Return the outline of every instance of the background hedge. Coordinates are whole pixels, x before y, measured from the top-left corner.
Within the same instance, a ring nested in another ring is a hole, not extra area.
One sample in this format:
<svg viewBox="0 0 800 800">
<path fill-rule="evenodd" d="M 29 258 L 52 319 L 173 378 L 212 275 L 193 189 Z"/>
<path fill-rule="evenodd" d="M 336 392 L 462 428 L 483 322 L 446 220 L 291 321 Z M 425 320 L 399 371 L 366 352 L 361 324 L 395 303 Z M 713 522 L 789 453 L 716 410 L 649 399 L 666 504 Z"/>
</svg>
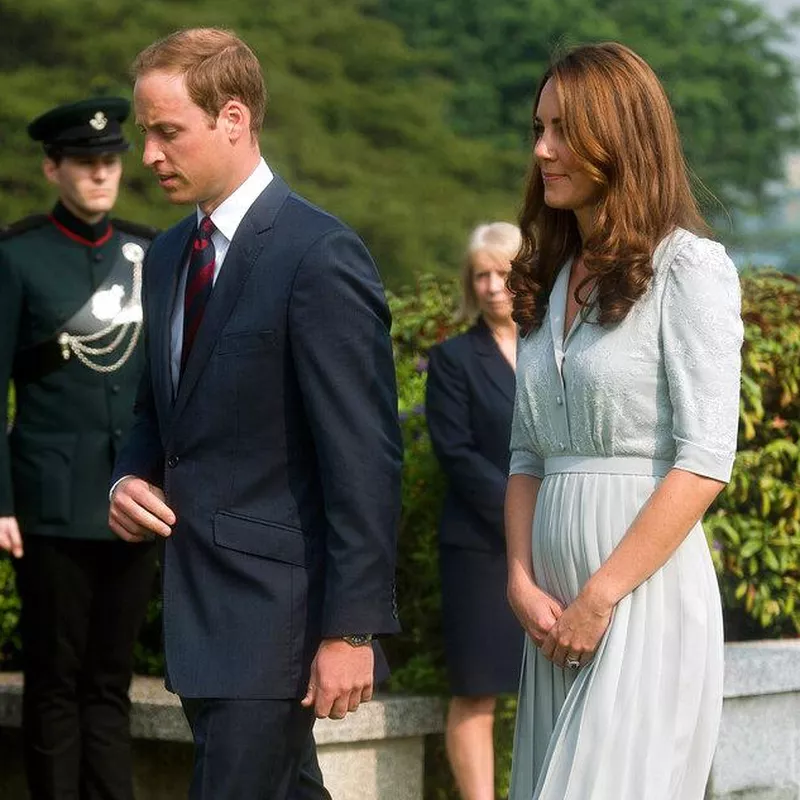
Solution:
<svg viewBox="0 0 800 800">
<path fill-rule="evenodd" d="M 731 482 L 704 521 L 724 599 L 727 639 L 796 636 L 800 630 L 800 445 L 800 283 L 794 277 L 764 270 L 742 275 L 745 334 L 738 454 Z M 398 569 L 398 591 L 403 633 L 387 641 L 386 648 L 393 670 L 389 691 L 442 694 L 446 692 L 440 624 L 436 528 L 444 484 L 430 446 L 424 420 L 424 397 L 428 349 L 432 344 L 456 333 L 457 292 L 455 283 L 422 276 L 414 286 L 389 296 L 394 318 L 393 336 L 399 387 L 399 405 L 406 449 Z M 0 668 L 10 669 L 19 667 L 17 626 L 19 609 L 9 560 L 0 560 Z M 158 675 L 164 667 L 160 646 L 160 606 L 154 599 L 137 650 L 137 670 Z M 425 795 L 438 800 L 456 796 L 439 738 L 429 744 Z M 498 727 L 498 796 L 506 795 L 514 701 L 501 703 Z"/>
</svg>

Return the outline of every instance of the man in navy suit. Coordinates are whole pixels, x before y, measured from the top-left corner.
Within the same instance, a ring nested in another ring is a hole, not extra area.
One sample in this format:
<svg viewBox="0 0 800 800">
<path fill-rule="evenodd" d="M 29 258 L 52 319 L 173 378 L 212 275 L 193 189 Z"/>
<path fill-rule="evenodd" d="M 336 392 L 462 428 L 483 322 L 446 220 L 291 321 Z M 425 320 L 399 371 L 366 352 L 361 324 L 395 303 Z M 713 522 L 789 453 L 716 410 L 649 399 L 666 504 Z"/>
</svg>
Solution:
<svg viewBox="0 0 800 800">
<path fill-rule="evenodd" d="M 144 163 L 152 168 L 171 203 L 196 204 L 196 212 L 153 241 L 143 270 L 148 362 L 138 397 L 133 432 L 116 465 L 110 512 L 110 526 L 126 542 L 161 536 L 167 685 L 181 697 L 196 742 L 191 797 L 233 800 L 328 797 L 320 781 L 311 732 L 315 716 L 341 718 L 372 696 L 374 659 L 371 637 L 398 631 L 394 592 L 396 533 L 400 507 L 401 446 L 387 307 L 374 263 L 360 239 L 342 223 L 293 193 L 262 159 L 258 139 L 266 104 L 261 67 L 251 50 L 233 34 L 211 28 L 179 31 L 141 52 L 133 65 L 136 120 L 144 136 Z"/>
</svg>

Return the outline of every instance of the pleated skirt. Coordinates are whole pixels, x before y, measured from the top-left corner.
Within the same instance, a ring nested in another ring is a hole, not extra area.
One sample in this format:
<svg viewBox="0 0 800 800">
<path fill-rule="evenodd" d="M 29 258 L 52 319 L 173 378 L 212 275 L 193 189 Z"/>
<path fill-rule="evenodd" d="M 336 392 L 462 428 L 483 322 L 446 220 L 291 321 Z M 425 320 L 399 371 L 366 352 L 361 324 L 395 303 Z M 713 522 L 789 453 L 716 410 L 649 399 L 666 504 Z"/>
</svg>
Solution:
<svg viewBox="0 0 800 800">
<path fill-rule="evenodd" d="M 609 627 L 592 661 L 578 671 L 563 670 L 549 662 L 527 636 L 525 642 L 514 748 L 510 800 L 702 800 L 715 749 L 722 704 L 723 674 L 723 638 L 721 604 L 716 578 L 702 527 L 697 524 L 665 565 L 617 605 Z M 566 606 L 575 598 L 585 582 L 607 559 L 661 479 L 653 475 L 563 471 L 547 475 L 540 486 L 532 534 L 533 563 L 538 584 Z"/>
</svg>

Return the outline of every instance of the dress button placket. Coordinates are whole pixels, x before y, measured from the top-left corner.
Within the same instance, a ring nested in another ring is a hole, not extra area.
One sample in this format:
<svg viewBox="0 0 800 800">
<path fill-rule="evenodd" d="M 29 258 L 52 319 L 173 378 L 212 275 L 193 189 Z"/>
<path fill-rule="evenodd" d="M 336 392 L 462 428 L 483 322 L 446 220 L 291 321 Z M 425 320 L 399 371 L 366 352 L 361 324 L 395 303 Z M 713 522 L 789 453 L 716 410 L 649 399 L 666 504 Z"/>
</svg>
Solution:
<svg viewBox="0 0 800 800">
<path fill-rule="evenodd" d="M 570 441 L 569 427 L 564 398 L 566 394 L 566 378 L 565 374 L 566 360 L 566 354 L 563 352 L 561 360 L 561 367 L 559 371 L 559 379 L 561 391 L 556 397 L 556 404 L 559 410 L 560 430 L 561 439 L 558 443 L 558 447 L 561 452 L 567 451 L 567 442 Z"/>
</svg>

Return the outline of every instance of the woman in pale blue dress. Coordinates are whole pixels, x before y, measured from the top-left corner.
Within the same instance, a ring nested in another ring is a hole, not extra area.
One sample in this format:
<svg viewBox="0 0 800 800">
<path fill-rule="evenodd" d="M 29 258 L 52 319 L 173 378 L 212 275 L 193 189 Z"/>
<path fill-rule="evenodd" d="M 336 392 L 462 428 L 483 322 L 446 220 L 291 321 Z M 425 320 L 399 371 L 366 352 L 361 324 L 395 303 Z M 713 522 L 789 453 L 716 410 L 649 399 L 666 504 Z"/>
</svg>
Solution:
<svg viewBox="0 0 800 800">
<path fill-rule="evenodd" d="M 521 219 L 524 243 L 510 278 L 520 330 L 511 465 L 506 504 L 510 602 L 527 632 L 520 691 L 511 786 L 513 800 L 702 800 L 716 742 L 722 700 L 723 646 L 720 597 L 700 519 L 730 476 L 736 444 L 742 332 L 738 275 L 722 246 L 701 236 L 706 230 L 691 193 L 672 111 L 658 79 L 643 60 L 619 44 L 583 46 L 566 54 L 546 73 L 535 99 L 534 158 Z"/>
</svg>

